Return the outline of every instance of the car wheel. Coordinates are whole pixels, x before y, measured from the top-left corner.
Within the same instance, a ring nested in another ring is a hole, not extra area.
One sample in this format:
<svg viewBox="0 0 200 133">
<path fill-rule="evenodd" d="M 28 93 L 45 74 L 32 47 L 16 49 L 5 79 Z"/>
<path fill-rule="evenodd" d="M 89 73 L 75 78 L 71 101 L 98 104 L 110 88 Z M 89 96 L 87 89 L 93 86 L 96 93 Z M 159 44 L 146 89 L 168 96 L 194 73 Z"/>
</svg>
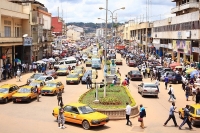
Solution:
<svg viewBox="0 0 200 133">
<path fill-rule="evenodd" d="M 8 103 L 8 98 L 5 98 L 4 103 Z"/>
<path fill-rule="evenodd" d="M 41 95 L 44 96 L 44 94 Z"/>
<path fill-rule="evenodd" d="M 53 94 L 55 97 L 57 94 L 55 90 Z"/>
<path fill-rule="evenodd" d="M 195 123 L 193 119 L 191 119 L 191 125 L 194 126 L 195 126 Z"/>
<path fill-rule="evenodd" d="M 158 95 L 155 95 L 156 98 L 158 98 Z"/>
<path fill-rule="evenodd" d="M 90 125 L 88 121 L 84 120 L 82 123 L 83 128 L 87 130 L 90 128 Z"/>
<path fill-rule="evenodd" d="M 13 103 L 16 103 L 16 100 L 13 100 Z"/>
<path fill-rule="evenodd" d="M 144 96 L 143 92 L 142 91 L 141 94 L 143 98 Z"/>
<path fill-rule="evenodd" d="M 29 104 L 31 101 L 31 97 L 29 97 L 27 101 Z"/>
<path fill-rule="evenodd" d="M 180 111 L 179 114 L 179 118 L 182 119 L 184 118 L 182 116 Z"/>
</svg>

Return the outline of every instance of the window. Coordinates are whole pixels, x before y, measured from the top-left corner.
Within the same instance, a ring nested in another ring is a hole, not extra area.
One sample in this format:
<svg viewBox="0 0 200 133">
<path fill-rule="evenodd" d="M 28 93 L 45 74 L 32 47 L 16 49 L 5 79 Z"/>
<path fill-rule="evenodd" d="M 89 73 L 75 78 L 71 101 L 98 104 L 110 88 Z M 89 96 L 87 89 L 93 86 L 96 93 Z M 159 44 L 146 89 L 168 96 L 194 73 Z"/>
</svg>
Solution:
<svg viewBox="0 0 200 133">
<path fill-rule="evenodd" d="M 20 37 L 21 35 L 21 27 L 15 27 L 15 37 Z"/>
<path fill-rule="evenodd" d="M 190 113 L 194 114 L 195 109 L 193 108 L 195 107 L 190 106 Z"/>
<path fill-rule="evenodd" d="M 60 65 L 63 65 L 64 63 L 65 62 L 60 62 L 59 66 Z"/>
<path fill-rule="evenodd" d="M 72 108 L 72 106 L 65 106 L 64 109 L 64 111 L 69 112 L 71 112 Z"/>
<path fill-rule="evenodd" d="M 12 87 L 9 89 L 9 93 L 14 91 L 15 89 L 16 88 Z"/>
<path fill-rule="evenodd" d="M 4 33 L 5 37 L 11 37 L 11 27 L 9 26 L 4 26 Z"/>
</svg>

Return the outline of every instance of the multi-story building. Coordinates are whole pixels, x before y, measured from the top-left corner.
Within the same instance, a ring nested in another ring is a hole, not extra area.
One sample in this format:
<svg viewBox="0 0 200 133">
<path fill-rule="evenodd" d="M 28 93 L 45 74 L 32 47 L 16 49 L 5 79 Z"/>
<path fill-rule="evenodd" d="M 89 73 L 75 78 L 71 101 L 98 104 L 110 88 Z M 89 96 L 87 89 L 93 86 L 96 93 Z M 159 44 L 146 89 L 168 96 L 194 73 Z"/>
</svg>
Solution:
<svg viewBox="0 0 200 133">
<path fill-rule="evenodd" d="M 22 59 L 23 53 L 22 51 L 23 47 L 23 34 L 30 34 L 31 32 L 30 28 L 29 27 L 29 14 L 27 14 L 24 10 L 24 6 L 9 2 L 8 0 L 1 0 L 0 9 L 0 58 L 3 59 L 3 62 L 1 62 L 1 66 L 6 63 L 10 63 L 14 64 L 16 58 Z"/>
<path fill-rule="evenodd" d="M 53 34 L 55 34 L 57 36 L 67 35 L 66 34 L 67 31 L 65 22 L 62 18 L 58 17 L 52 17 L 52 30 Z"/>
<path fill-rule="evenodd" d="M 84 36 L 84 29 L 80 27 L 73 25 L 68 25 L 67 28 L 67 38 L 73 41 L 80 40 L 82 39 L 80 38 Z"/>
<path fill-rule="evenodd" d="M 200 15 L 199 11 L 200 5 L 199 0 L 172 0 L 172 2 L 176 2 L 176 7 L 171 9 L 172 14 L 173 13 L 177 15 L 163 20 L 154 21 L 153 26 L 152 34 L 153 40 L 153 44 L 156 49 L 156 52 L 161 56 L 165 53 L 171 53 L 173 59 L 176 54 L 178 63 L 180 61 L 180 57 L 184 59 L 182 60 L 189 61 L 199 61 L 199 57 L 200 49 L 199 51 L 200 27 Z"/>
<path fill-rule="evenodd" d="M 35 61 L 41 59 L 45 56 L 51 56 L 51 46 L 50 42 L 52 41 L 51 28 L 51 13 L 48 13 L 48 11 L 46 7 L 41 3 L 37 1 L 33 0 L 25 0 L 27 1 L 21 0 L 8 0 L 17 6 L 21 6 L 22 8 L 23 13 L 27 14 L 29 17 L 27 20 L 28 24 L 23 27 L 24 29 L 24 31 L 21 37 L 23 37 L 23 44 L 24 44 L 22 49 L 24 50 L 19 53 L 22 53 L 22 58 L 19 58 L 23 61 L 26 62 L 30 62 Z M 27 46 L 27 38 L 29 38 L 30 42 Z"/>
</svg>

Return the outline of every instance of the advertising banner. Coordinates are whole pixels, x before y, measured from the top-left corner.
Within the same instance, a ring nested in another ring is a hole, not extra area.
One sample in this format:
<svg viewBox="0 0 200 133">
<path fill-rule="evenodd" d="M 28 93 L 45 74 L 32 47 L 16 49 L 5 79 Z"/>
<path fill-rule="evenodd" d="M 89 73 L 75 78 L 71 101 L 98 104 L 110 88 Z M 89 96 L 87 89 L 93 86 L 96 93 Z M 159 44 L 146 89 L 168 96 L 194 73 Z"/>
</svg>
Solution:
<svg viewBox="0 0 200 133">
<path fill-rule="evenodd" d="M 173 51 L 177 52 L 177 47 L 176 40 L 174 40 L 173 39 L 172 44 Z"/>
<path fill-rule="evenodd" d="M 191 41 L 185 41 L 184 53 L 187 54 L 191 54 Z"/>
<path fill-rule="evenodd" d="M 24 37 L 23 46 L 31 46 L 32 44 L 32 37 Z"/>
</svg>

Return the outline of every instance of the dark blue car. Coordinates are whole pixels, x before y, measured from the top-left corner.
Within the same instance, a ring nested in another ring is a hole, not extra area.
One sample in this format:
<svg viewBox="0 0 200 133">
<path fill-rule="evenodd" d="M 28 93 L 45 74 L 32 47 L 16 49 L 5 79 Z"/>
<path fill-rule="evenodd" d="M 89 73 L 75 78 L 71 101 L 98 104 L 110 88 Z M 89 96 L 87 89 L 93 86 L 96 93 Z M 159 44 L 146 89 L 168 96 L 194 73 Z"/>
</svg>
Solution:
<svg viewBox="0 0 200 133">
<path fill-rule="evenodd" d="M 168 75 L 169 82 L 174 83 L 181 83 L 182 82 L 182 78 L 180 74 L 176 74 L 175 72 L 169 72 Z"/>
</svg>

